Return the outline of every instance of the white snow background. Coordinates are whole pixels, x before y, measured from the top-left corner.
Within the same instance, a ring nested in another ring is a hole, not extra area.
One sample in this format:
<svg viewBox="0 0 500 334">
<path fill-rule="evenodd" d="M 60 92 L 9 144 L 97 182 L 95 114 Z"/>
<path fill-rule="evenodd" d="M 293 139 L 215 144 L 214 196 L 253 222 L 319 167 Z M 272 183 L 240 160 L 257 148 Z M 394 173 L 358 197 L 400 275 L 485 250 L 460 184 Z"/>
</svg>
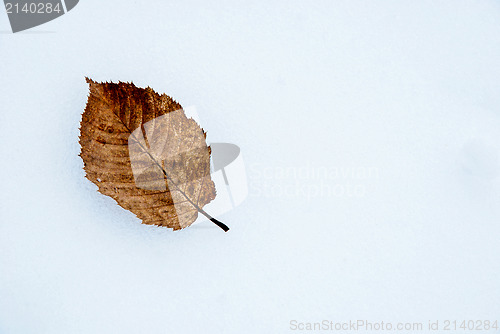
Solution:
<svg viewBox="0 0 500 334">
<path fill-rule="evenodd" d="M 292 333 L 290 322 L 369 320 L 375 322 L 482 319 L 500 319 L 500 2 L 496 1 L 148 1 L 83 1 L 58 20 L 12 35 L 5 11 L 0 10 L 0 222 L 0 333 Z M 209 142 L 228 142 L 240 145 L 247 170 L 250 193 L 244 204 L 218 218 L 232 228 L 227 234 L 208 221 L 178 232 L 145 225 L 109 198 L 97 193 L 97 187 L 85 178 L 78 145 L 79 125 L 89 92 L 84 76 L 100 81 L 130 81 L 168 94 L 185 106 L 196 105 Z M 343 192 L 349 185 L 358 187 L 355 195 Z M 330 176 L 312 174 L 326 169 Z"/>
</svg>

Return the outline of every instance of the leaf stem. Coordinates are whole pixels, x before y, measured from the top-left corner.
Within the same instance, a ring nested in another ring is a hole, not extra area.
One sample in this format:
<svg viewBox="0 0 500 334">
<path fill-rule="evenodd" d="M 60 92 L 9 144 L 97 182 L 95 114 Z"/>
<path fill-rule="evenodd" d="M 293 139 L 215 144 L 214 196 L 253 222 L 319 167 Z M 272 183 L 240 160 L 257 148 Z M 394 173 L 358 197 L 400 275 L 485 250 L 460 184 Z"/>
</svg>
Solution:
<svg viewBox="0 0 500 334">
<path fill-rule="evenodd" d="M 171 181 L 171 183 L 175 185 L 176 187 L 189 202 L 202 214 L 219 227 L 226 232 L 229 230 L 229 227 L 225 225 L 225 224 L 214 218 L 209 214 L 192 201 L 180 188 L 170 177 L 162 166 L 158 162 L 150 153 L 149 151 L 145 149 L 138 139 L 137 139 L 133 133 L 131 134 L 143 150 L 150 158 L 162 171 L 164 175 L 167 179 Z"/>
</svg>

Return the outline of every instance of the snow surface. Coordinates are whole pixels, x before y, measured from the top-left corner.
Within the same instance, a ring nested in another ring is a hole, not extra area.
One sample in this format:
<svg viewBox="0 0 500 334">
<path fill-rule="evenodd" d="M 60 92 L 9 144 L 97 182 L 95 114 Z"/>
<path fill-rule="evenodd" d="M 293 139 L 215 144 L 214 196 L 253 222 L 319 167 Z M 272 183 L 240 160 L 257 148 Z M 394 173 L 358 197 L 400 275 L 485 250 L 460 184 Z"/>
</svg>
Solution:
<svg viewBox="0 0 500 334">
<path fill-rule="evenodd" d="M 0 333 L 291 333 L 290 321 L 309 322 L 329 320 L 411 321 L 481 319 L 500 320 L 500 93 L 500 3 L 496 1 L 219 1 L 108 1 L 86 0 L 60 18 L 25 32 L 11 34 L 6 13 L 0 10 L 0 134 L 0 208 Z M 96 191 L 97 187 L 84 178 L 78 145 L 79 123 L 89 90 L 83 76 L 99 81 L 129 81 L 169 94 L 185 106 L 195 105 L 211 142 L 228 142 L 240 145 L 248 174 L 249 196 L 240 206 L 218 218 L 232 228 L 227 234 L 208 221 L 179 232 L 141 225 L 136 217 Z"/>
</svg>

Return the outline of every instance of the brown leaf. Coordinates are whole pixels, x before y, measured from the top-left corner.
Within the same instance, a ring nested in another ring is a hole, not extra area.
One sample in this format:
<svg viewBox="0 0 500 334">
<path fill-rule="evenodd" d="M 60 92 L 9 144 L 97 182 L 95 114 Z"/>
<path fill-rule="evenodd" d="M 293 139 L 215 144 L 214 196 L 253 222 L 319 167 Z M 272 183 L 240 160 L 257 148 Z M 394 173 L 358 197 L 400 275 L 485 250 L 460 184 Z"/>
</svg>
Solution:
<svg viewBox="0 0 500 334">
<path fill-rule="evenodd" d="M 150 88 L 139 88 L 131 83 L 99 83 L 87 78 L 90 92 L 85 110 L 82 117 L 80 140 L 82 157 L 87 178 L 99 187 L 99 192 L 115 199 L 120 206 L 132 212 L 146 224 L 165 226 L 178 230 L 190 225 L 196 220 L 199 211 L 227 232 L 226 226 L 206 213 L 202 208 L 216 197 L 215 186 L 210 176 L 210 149 L 205 142 L 206 134 L 193 119 L 187 119 L 180 104 L 165 94 L 160 95 Z"/>
</svg>

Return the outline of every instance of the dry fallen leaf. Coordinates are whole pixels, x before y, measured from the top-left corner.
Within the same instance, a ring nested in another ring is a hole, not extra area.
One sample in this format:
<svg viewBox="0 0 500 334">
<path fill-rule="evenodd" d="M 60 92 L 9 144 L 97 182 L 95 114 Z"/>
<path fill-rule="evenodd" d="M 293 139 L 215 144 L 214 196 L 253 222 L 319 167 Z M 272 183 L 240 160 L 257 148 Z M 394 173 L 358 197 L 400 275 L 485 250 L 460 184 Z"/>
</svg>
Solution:
<svg viewBox="0 0 500 334">
<path fill-rule="evenodd" d="M 187 119 L 180 104 L 165 94 L 160 95 L 150 88 L 139 88 L 131 83 L 99 83 L 87 78 L 90 92 L 85 110 L 82 117 L 80 138 L 81 150 L 80 156 L 83 160 L 87 178 L 99 187 L 99 192 L 115 199 L 120 206 L 132 212 L 146 224 L 165 226 L 178 230 L 190 225 L 197 219 L 198 211 L 227 232 L 227 227 L 204 211 L 203 207 L 216 197 L 215 186 L 210 176 L 210 149 L 205 142 L 206 134 L 193 119 Z"/>
</svg>

